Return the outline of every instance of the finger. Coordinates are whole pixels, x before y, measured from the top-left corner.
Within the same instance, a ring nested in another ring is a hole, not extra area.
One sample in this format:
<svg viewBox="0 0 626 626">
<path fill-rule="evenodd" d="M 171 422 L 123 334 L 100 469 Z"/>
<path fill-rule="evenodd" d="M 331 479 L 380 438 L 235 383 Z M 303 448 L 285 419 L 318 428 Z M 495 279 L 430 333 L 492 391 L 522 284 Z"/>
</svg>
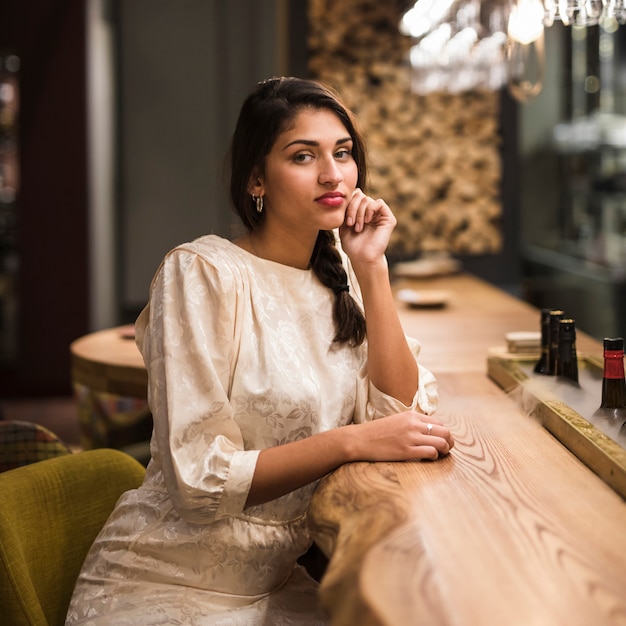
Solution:
<svg viewBox="0 0 626 626">
<path fill-rule="evenodd" d="M 356 211 L 354 227 L 355 232 L 361 232 L 366 222 L 366 218 L 367 214 L 370 209 L 371 199 L 364 195 L 361 197 Z"/>
<path fill-rule="evenodd" d="M 363 193 L 360 189 L 356 189 L 347 208 L 345 222 L 349 226 L 354 226 L 354 232 L 361 232 L 365 225 L 374 221 L 377 215 L 384 211 L 385 204 L 381 199 L 375 200 Z"/>
<path fill-rule="evenodd" d="M 452 433 L 448 431 L 446 438 L 446 440 L 448 443 L 450 449 L 452 449 L 454 447 L 455 443 L 454 437 L 453 437 Z"/>
<path fill-rule="evenodd" d="M 444 427 L 429 424 L 430 428 L 424 427 L 421 434 L 416 438 L 418 445 L 432 445 L 438 448 L 438 449 L 448 451 L 451 446 L 449 440 L 450 434 L 448 430 Z"/>
<path fill-rule="evenodd" d="M 347 226 L 353 226 L 356 221 L 356 217 L 360 203 L 361 199 L 364 195 L 362 191 L 357 187 L 352 194 L 351 198 L 346 209 L 345 222 Z"/>
<path fill-rule="evenodd" d="M 454 444 L 454 441 L 448 428 L 442 425 L 430 422 L 426 423 L 422 423 L 422 434 L 420 438 L 422 442 L 422 445 L 432 445 L 438 450 L 440 454 L 447 455 Z"/>
<path fill-rule="evenodd" d="M 440 422 L 428 421 L 429 422 L 423 421 L 420 425 L 421 432 L 427 435 L 437 436 L 443 438 L 447 439 L 449 434 L 449 429 Z"/>
<path fill-rule="evenodd" d="M 436 436 L 443 438 L 449 441 L 452 439 L 450 429 L 439 420 L 431 416 L 426 416 L 421 418 L 420 422 L 418 422 L 418 429 L 424 434 Z"/>
<path fill-rule="evenodd" d="M 373 204 L 369 203 L 365 208 L 363 216 L 363 224 L 370 224 L 374 219 L 378 211 L 377 207 Z"/>
<path fill-rule="evenodd" d="M 425 447 L 431 447 L 436 449 L 438 453 L 444 455 L 448 454 L 453 445 L 448 429 L 444 427 L 432 424 L 421 424 L 419 428 L 412 432 L 408 439 L 409 445 L 414 449 Z"/>
<path fill-rule="evenodd" d="M 371 201 L 366 210 L 366 215 L 365 222 L 370 223 L 375 220 L 379 218 L 384 216 L 387 212 L 391 213 L 389 208 L 383 200 L 379 198 L 379 199 Z"/>
<path fill-rule="evenodd" d="M 435 446 L 422 445 L 415 448 L 415 450 L 413 458 L 416 460 L 437 460 L 439 457 L 439 452 Z"/>
<path fill-rule="evenodd" d="M 421 421 L 427 424 L 428 423 L 436 424 L 440 426 L 443 426 L 444 424 L 440 419 L 434 416 L 420 413 L 416 413 Z"/>
</svg>

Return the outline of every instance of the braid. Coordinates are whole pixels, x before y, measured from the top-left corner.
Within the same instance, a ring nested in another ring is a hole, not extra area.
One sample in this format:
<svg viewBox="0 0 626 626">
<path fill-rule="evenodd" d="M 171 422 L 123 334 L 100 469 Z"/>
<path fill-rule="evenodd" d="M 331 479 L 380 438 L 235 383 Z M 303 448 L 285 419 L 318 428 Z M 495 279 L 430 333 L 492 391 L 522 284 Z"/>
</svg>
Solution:
<svg viewBox="0 0 626 626">
<path fill-rule="evenodd" d="M 351 344 L 353 346 L 358 346 L 364 341 L 366 333 L 365 319 L 361 310 L 348 291 L 347 275 L 342 263 L 341 257 L 335 245 L 335 239 L 333 231 L 320 231 L 313 251 L 311 263 L 313 270 L 323 285 L 334 291 L 335 299 L 333 313 L 336 329 L 334 342 Z"/>
</svg>

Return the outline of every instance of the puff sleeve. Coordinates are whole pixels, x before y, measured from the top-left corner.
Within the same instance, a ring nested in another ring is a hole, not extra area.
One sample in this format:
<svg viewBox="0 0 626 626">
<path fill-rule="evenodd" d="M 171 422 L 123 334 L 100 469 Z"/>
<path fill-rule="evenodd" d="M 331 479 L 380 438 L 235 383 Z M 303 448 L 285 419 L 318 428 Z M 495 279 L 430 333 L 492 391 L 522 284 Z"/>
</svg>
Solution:
<svg viewBox="0 0 626 626">
<path fill-rule="evenodd" d="M 236 277 L 227 269 L 219 269 L 192 250 L 179 247 L 166 256 L 152 282 L 149 303 L 136 321 L 137 344 L 143 356 L 149 379 L 149 402 L 154 419 L 153 455 L 158 458 L 169 495 L 178 513 L 191 523 L 207 523 L 224 516 L 240 513 L 244 508 L 259 452 L 244 450 L 242 433 L 234 418 L 228 395 L 232 364 L 236 351 Z"/>
</svg>

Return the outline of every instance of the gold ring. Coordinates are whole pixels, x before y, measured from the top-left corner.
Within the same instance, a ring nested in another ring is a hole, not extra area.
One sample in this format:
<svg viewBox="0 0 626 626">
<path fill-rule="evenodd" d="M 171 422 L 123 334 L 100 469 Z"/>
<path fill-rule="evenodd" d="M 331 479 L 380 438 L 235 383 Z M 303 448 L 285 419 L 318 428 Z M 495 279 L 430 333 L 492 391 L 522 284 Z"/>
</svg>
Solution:
<svg viewBox="0 0 626 626">
<path fill-rule="evenodd" d="M 432 432 L 433 425 L 432 423 L 428 423 L 427 426 L 427 435 L 431 436 L 431 430 Z"/>
</svg>

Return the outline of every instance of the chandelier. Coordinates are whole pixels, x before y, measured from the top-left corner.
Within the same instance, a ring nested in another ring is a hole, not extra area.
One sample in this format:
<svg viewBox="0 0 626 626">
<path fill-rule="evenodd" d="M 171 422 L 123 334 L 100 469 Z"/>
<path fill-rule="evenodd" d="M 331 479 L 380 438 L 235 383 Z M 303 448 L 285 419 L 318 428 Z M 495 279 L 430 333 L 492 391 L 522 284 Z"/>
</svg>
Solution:
<svg viewBox="0 0 626 626">
<path fill-rule="evenodd" d="M 620 24 L 626 23 L 626 0 L 543 0 L 542 4 L 544 11 L 543 25 L 550 27 L 556 19 L 561 21 L 566 25 L 590 26 L 613 20 Z"/>
<path fill-rule="evenodd" d="M 403 16 L 400 25 L 400 32 L 416 40 L 409 53 L 412 90 L 419 95 L 436 91 L 460 92 L 477 88 L 496 90 L 506 86 L 514 98 L 525 103 L 538 95 L 542 88 L 545 61 L 544 54 L 544 29 L 559 21 L 568 26 L 591 26 L 600 24 L 608 28 L 626 23 L 626 0 L 418 0 Z"/>
</svg>

